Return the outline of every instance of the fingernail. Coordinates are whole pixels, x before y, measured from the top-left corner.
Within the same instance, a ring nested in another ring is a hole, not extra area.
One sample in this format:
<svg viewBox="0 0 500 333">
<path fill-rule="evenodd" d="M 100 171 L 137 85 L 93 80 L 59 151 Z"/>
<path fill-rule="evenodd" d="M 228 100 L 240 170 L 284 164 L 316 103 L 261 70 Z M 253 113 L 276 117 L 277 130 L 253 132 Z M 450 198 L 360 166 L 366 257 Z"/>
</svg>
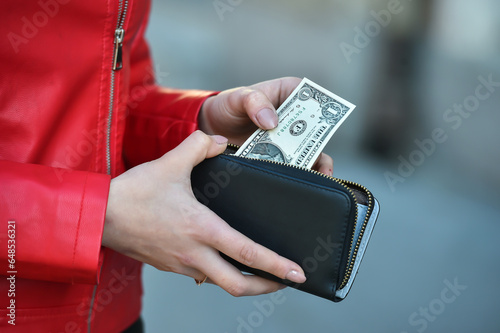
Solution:
<svg viewBox="0 0 500 333">
<path fill-rule="evenodd" d="M 278 118 L 276 112 L 268 108 L 266 108 L 259 111 L 256 116 L 257 120 L 259 123 L 261 128 L 266 129 L 271 129 L 275 128 L 278 124 Z"/>
<path fill-rule="evenodd" d="M 228 139 L 225 137 L 218 135 L 212 135 L 211 138 L 219 145 L 223 145 L 228 143 Z"/>
<path fill-rule="evenodd" d="M 297 283 L 302 283 L 306 281 L 306 277 L 302 274 L 295 270 L 291 270 L 286 276 L 285 279 Z"/>
</svg>

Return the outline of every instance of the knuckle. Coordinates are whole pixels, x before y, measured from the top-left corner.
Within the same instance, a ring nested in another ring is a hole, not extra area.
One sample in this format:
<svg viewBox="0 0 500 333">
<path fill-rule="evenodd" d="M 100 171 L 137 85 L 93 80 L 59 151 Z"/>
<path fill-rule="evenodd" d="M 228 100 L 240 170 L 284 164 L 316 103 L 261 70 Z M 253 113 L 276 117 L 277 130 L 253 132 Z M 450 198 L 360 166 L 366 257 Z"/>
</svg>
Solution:
<svg viewBox="0 0 500 333">
<path fill-rule="evenodd" d="M 257 258 L 258 253 L 257 250 L 253 244 L 248 244 L 250 245 L 245 245 L 241 248 L 240 252 L 240 256 L 241 262 L 242 263 L 248 266 L 252 266 L 255 262 Z"/>
<path fill-rule="evenodd" d="M 195 260 L 193 256 L 189 254 L 183 253 L 178 255 L 178 260 L 181 265 L 188 267 L 193 267 L 195 264 Z"/>
<path fill-rule="evenodd" d="M 302 80 L 302 79 L 297 77 L 289 76 L 290 77 L 286 77 L 285 80 L 287 80 L 294 83 L 294 84 L 298 85 Z"/>
<path fill-rule="evenodd" d="M 204 146 L 211 142 L 209 141 L 211 140 L 209 136 L 204 133 L 200 130 L 197 130 L 191 134 L 194 141 L 198 144 Z"/>
<path fill-rule="evenodd" d="M 190 152 L 196 155 L 201 155 L 205 154 L 208 148 L 212 143 L 212 139 L 206 134 L 199 130 L 193 132 L 190 137 Z"/>
<path fill-rule="evenodd" d="M 206 244 L 213 244 L 215 243 L 214 239 L 216 239 L 217 235 L 208 224 L 198 224 L 194 229 L 191 234 L 191 238 L 199 243 Z"/>
<path fill-rule="evenodd" d="M 211 213 L 205 206 L 201 206 L 201 204 L 197 204 L 197 210 L 196 214 L 193 218 L 191 226 L 190 235 L 192 239 L 200 243 L 209 244 L 217 244 L 218 236 L 217 228 L 214 225 L 214 221 L 213 217 Z"/>
<path fill-rule="evenodd" d="M 246 292 L 246 287 L 243 283 L 239 282 L 233 282 L 227 286 L 226 291 L 231 295 L 235 297 L 240 297 L 245 296 Z"/>
<path fill-rule="evenodd" d="M 244 96 L 244 104 L 247 105 L 252 105 L 258 103 L 258 102 L 261 98 L 261 92 L 256 90 L 249 89 L 245 91 Z"/>
</svg>

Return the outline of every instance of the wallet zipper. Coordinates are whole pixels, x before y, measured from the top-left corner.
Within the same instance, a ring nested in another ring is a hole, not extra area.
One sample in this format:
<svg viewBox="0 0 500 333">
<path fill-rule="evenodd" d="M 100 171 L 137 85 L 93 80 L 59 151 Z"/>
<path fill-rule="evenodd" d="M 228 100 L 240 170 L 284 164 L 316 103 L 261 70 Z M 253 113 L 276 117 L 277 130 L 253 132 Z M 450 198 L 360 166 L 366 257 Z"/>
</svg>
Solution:
<svg viewBox="0 0 500 333">
<path fill-rule="evenodd" d="M 298 169 L 326 178 L 335 182 L 344 187 L 352 196 L 356 204 L 355 211 L 355 217 L 354 230 L 357 228 L 358 212 L 358 206 L 357 208 L 358 201 L 352 190 L 346 185 L 352 185 L 361 188 L 368 197 L 368 208 L 360 233 L 355 246 L 353 255 L 350 261 L 347 265 L 343 280 L 338 289 L 342 289 L 347 284 L 352 273 L 358 250 L 366 228 L 373 206 L 373 197 L 370 191 L 364 186 L 360 184 L 330 176 L 317 171 L 298 166 L 281 162 L 248 157 L 236 156 L 245 159 L 262 161 L 273 164 L 281 165 Z M 352 249 L 354 242 L 354 232 L 353 230 L 349 249 Z M 237 150 L 241 147 L 237 145 L 228 143 L 228 147 L 231 147 Z M 233 154 L 227 154 L 225 155 L 237 156 Z"/>
<path fill-rule="evenodd" d="M 351 260 L 346 270 L 343 281 L 338 289 L 344 288 L 348 282 L 353 270 L 359 248 L 360 245 L 373 208 L 373 197 L 370 191 L 364 186 L 358 183 L 353 182 L 332 177 L 330 177 L 336 179 L 344 184 L 348 184 L 356 186 L 362 189 L 368 198 L 368 209 L 361 228 L 360 233 L 355 246 L 353 255 Z M 354 231 L 353 233 L 350 246 L 351 249 L 354 242 Z M 356 212 L 356 216 L 355 229 L 357 225 L 357 210 Z M 357 200 L 354 196 L 354 198 L 357 203 Z"/>
</svg>

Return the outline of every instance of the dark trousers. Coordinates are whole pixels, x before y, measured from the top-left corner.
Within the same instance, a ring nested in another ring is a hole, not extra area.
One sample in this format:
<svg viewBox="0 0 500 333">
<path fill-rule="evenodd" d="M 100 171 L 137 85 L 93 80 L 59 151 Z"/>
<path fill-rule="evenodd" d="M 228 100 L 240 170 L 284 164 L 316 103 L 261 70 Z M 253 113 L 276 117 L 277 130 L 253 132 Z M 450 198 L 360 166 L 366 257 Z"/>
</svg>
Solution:
<svg viewBox="0 0 500 333">
<path fill-rule="evenodd" d="M 138 317 L 140 318 L 129 327 L 125 330 L 124 329 L 123 333 L 144 333 L 144 325 L 141 317 Z"/>
</svg>

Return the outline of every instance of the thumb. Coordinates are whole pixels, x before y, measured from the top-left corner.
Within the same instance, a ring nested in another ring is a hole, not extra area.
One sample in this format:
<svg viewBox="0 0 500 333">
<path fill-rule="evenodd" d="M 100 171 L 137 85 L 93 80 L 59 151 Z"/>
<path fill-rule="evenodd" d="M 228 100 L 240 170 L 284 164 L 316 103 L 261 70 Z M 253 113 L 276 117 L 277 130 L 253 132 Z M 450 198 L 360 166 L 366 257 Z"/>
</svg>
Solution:
<svg viewBox="0 0 500 333">
<path fill-rule="evenodd" d="M 207 158 L 213 157 L 223 153 L 227 146 L 228 141 L 227 138 L 217 135 L 209 136 L 198 129 L 189 136 L 173 150 L 172 150 L 170 155 L 177 161 L 192 168 Z"/>
<path fill-rule="evenodd" d="M 247 114 L 250 119 L 258 126 L 263 129 L 268 130 L 275 128 L 278 124 L 278 116 L 274 106 L 266 94 L 261 90 L 250 88 L 242 88 L 236 90 L 228 96 L 228 105 L 231 110 L 239 110 L 240 114 L 242 112 Z"/>
</svg>

